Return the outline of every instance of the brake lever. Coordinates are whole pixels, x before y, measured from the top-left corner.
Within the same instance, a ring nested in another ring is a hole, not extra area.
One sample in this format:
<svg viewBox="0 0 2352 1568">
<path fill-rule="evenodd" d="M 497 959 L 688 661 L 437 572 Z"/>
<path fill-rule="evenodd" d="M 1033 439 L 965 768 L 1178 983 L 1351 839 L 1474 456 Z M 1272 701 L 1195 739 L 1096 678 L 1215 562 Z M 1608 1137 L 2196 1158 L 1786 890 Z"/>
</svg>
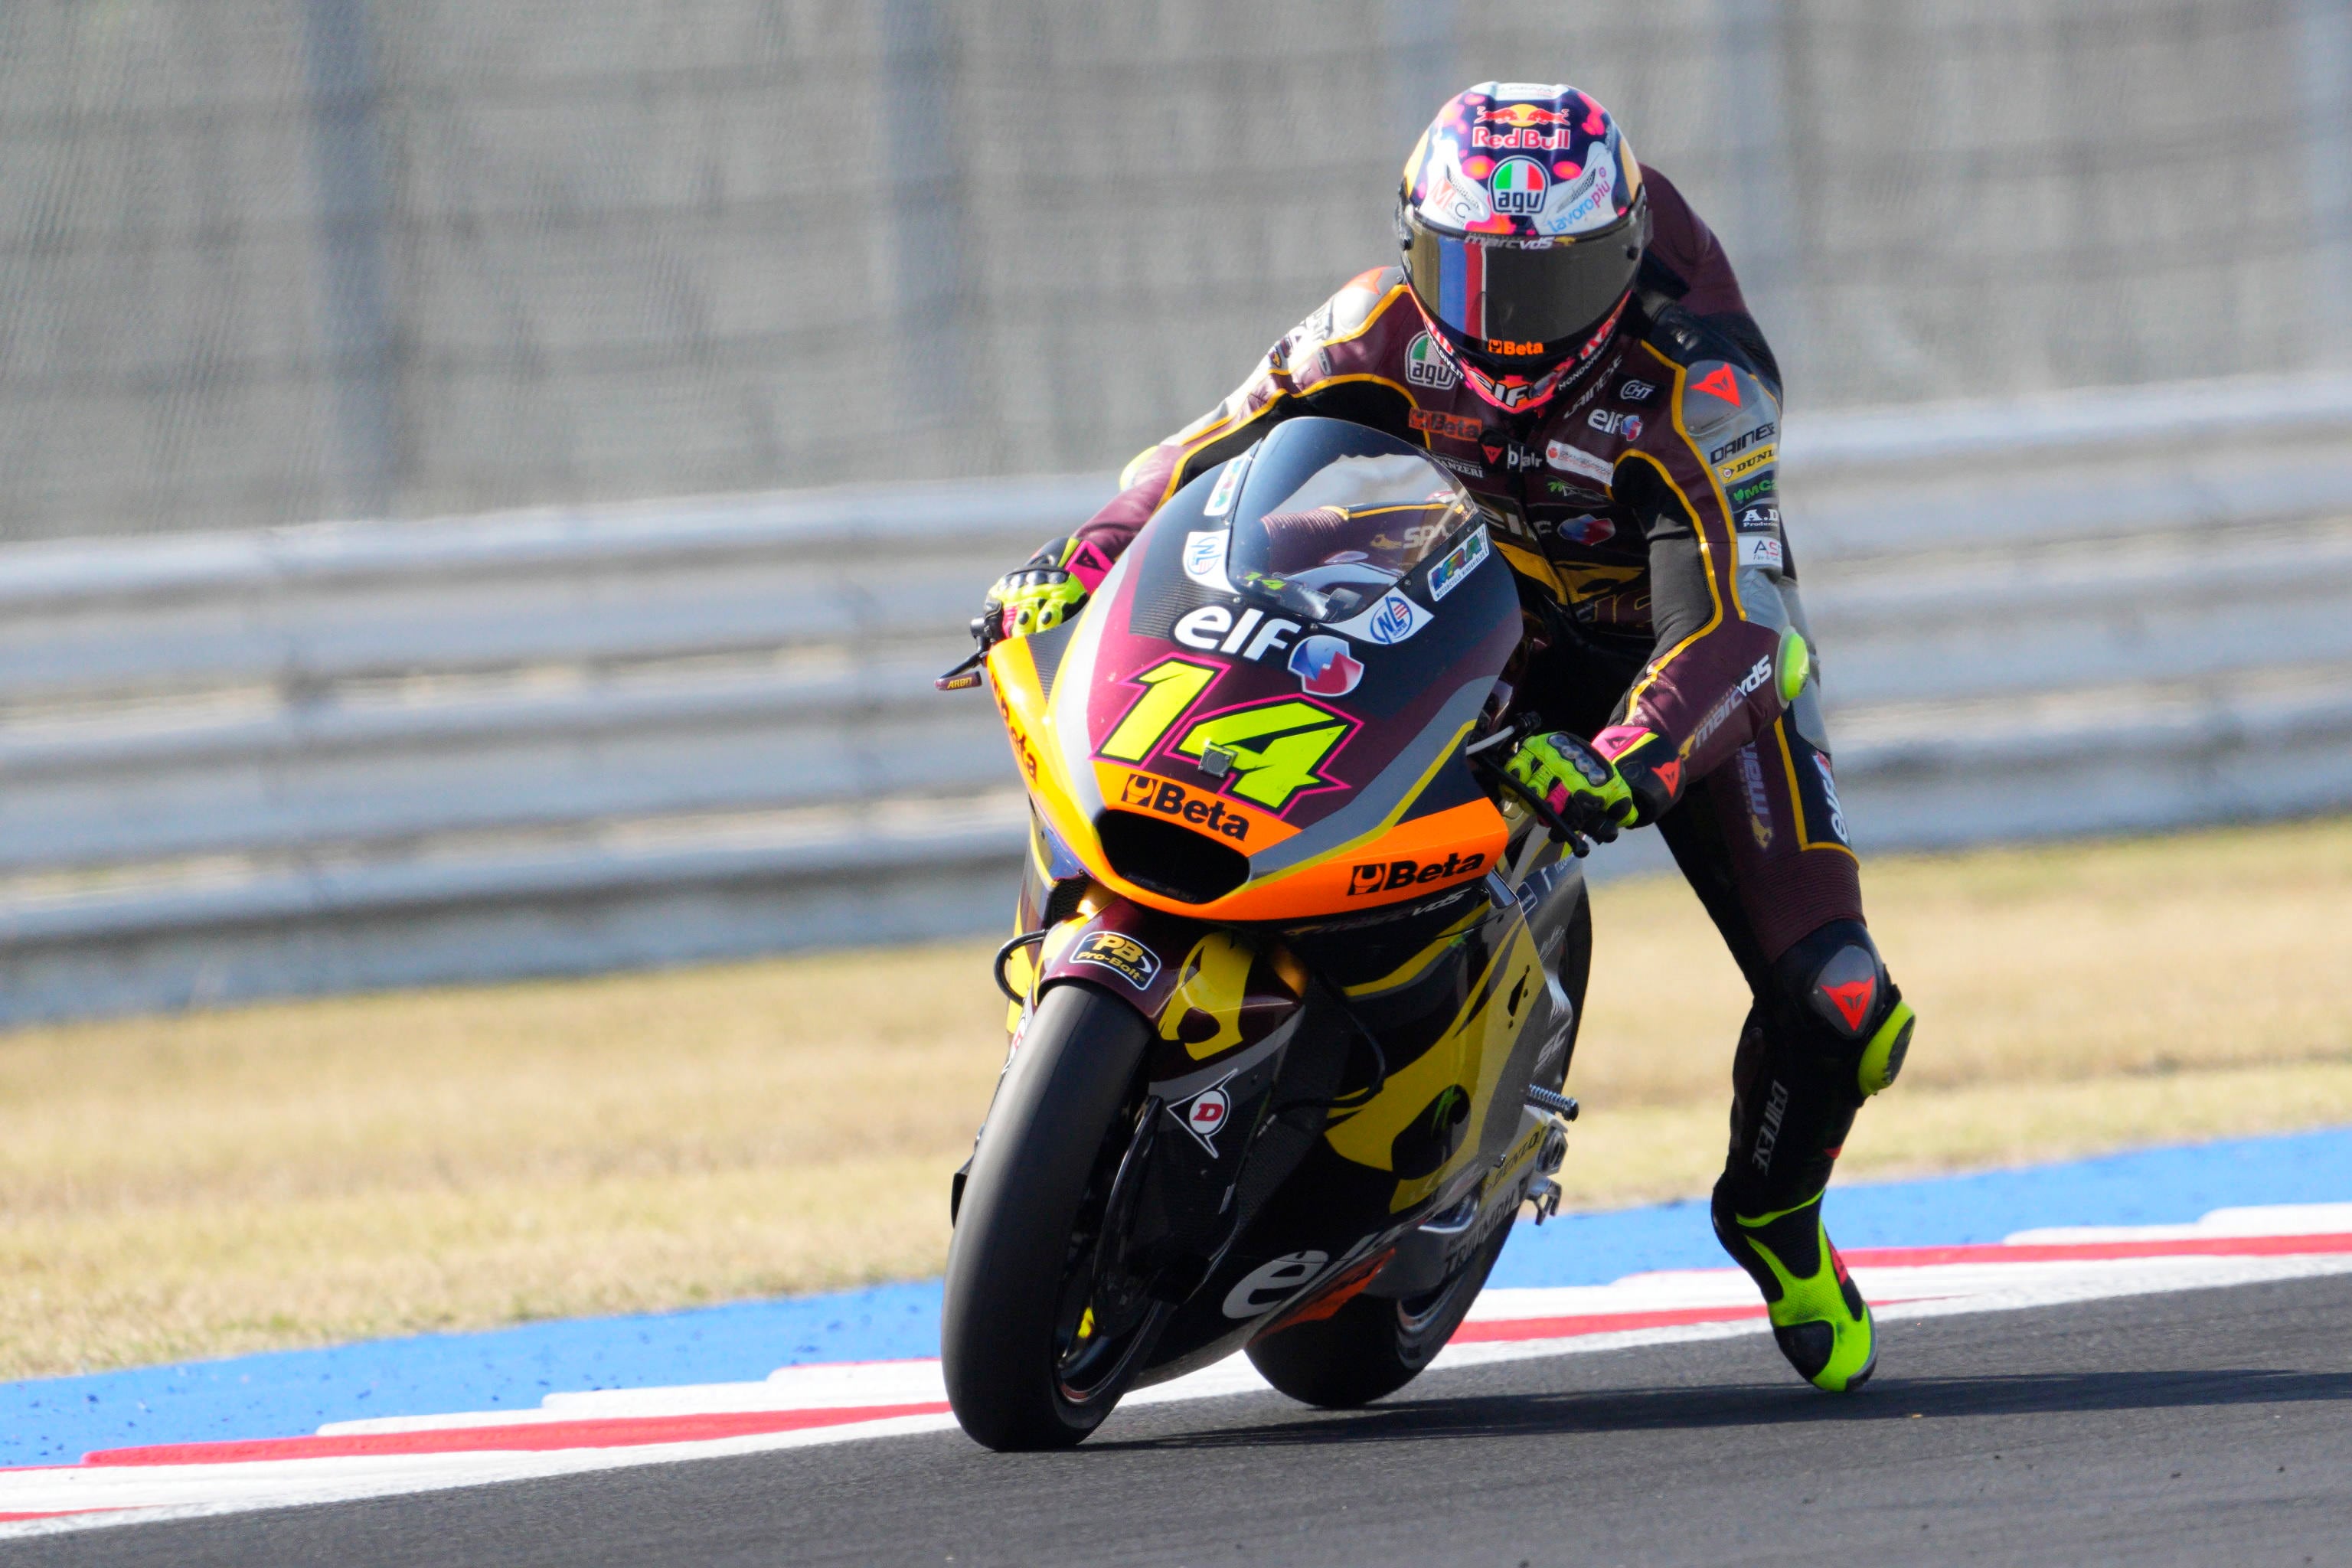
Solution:
<svg viewBox="0 0 2352 1568">
<path fill-rule="evenodd" d="M 1490 753 L 1507 742 L 1515 744 L 1542 726 L 1540 719 L 1530 713 L 1489 735 L 1463 747 L 1463 756 L 1475 773 L 1492 787 L 1507 792 L 1525 804 L 1548 830 L 1554 841 L 1567 845 L 1577 858 L 1591 854 L 1591 839 L 1570 825 L 1544 801 L 1529 792 L 1492 759 Z M 1604 842 L 1615 837 L 1612 828 Z"/>
<path fill-rule="evenodd" d="M 934 679 L 935 689 L 941 692 L 974 689 L 982 683 L 982 668 L 988 654 L 997 638 L 987 635 L 992 618 L 984 615 L 970 622 L 970 631 L 978 646 L 970 656 L 948 671 Z"/>
</svg>

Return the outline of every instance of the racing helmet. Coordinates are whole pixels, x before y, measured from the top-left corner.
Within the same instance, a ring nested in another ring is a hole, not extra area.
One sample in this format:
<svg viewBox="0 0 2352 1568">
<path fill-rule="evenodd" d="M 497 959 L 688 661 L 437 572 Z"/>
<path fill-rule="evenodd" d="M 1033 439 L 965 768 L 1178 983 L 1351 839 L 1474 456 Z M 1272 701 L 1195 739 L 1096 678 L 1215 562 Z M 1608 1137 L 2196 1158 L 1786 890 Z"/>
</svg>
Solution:
<svg viewBox="0 0 2352 1568">
<path fill-rule="evenodd" d="M 1451 99 L 1421 137 L 1404 167 L 1396 213 L 1404 270 L 1422 315 L 1479 396 L 1505 410 L 1530 409 L 1547 400 L 1599 354 L 1623 310 L 1651 231 L 1640 168 L 1617 123 L 1595 100 L 1568 85 L 1489 81 Z"/>
</svg>

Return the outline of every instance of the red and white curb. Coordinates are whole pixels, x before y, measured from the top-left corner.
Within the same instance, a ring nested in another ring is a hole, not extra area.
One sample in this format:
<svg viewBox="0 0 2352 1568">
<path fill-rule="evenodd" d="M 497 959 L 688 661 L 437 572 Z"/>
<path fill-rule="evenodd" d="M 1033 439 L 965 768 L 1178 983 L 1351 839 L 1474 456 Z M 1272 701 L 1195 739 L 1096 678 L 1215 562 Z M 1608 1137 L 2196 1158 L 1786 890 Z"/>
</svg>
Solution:
<svg viewBox="0 0 2352 1568">
<path fill-rule="evenodd" d="M 928 1432 L 953 1427 L 936 1360 L 790 1366 L 759 1382 L 549 1394 L 539 1410 L 416 1415 L 331 1424 L 309 1436 L 96 1451 L 74 1466 L 0 1469 L 0 1537 L 447 1489 Z M 2220 1210 L 2194 1225 L 2029 1231 L 1995 1245 L 1854 1249 L 1843 1255 L 1882 1320 L 2005 1310 L 2352 1271 L 2352 1203 Z M 1604 1286 L 1488 1289 L 1430 1371 L 1751 1332 L 1765 1327 L 1765 1312 L 1745 1275 L 1729 1268 L 1638 1274 Z M 1268 1391 L 1244 1357 L 1130 1395 L 1130 1406 Z"/>
</svg>

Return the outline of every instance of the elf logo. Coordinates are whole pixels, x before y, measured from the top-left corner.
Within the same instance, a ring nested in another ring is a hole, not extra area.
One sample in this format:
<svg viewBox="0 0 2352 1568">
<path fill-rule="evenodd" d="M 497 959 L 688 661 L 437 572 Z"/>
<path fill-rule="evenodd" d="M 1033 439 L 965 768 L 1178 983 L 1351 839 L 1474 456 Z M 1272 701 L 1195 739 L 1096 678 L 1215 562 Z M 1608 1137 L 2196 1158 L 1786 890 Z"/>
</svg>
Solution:
<svg viewBox="0 0 2352 1568">
<path fill-rule="evenodd" d="M 1465 856 L 1451 851 L 1444 861 L 1416 861 L 1408 858 L 1382 863 L 1359 864 L 1351 867 L 1348 897 L 1367 896 L 1418 885 L 1452 879 L 1476 872 L 1484 866 L 1484 855 L 1478 852 Z"/>
</svg>

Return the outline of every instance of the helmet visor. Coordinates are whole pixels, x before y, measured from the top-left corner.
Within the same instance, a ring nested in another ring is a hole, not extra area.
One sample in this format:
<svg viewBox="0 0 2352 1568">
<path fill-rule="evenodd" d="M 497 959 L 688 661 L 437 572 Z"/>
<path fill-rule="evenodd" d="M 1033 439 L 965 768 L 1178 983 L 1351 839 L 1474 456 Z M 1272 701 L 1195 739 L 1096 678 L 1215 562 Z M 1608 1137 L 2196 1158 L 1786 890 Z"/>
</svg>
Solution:
<svg viewBox="0 0 2352 1568">
<path fill-rule="evenodd" d="M 1562 353 L 1598 325 L 1624 294 L 1633 279 L 1642 254 L 1643 206 L 1640 205 L 1607 230 L 1570 240 L 1501 240 L 1450 235 L 1408 216 L 1407 273 L 1426 312 L 1475 352 L 1531 355 Z"/>
</svg>

